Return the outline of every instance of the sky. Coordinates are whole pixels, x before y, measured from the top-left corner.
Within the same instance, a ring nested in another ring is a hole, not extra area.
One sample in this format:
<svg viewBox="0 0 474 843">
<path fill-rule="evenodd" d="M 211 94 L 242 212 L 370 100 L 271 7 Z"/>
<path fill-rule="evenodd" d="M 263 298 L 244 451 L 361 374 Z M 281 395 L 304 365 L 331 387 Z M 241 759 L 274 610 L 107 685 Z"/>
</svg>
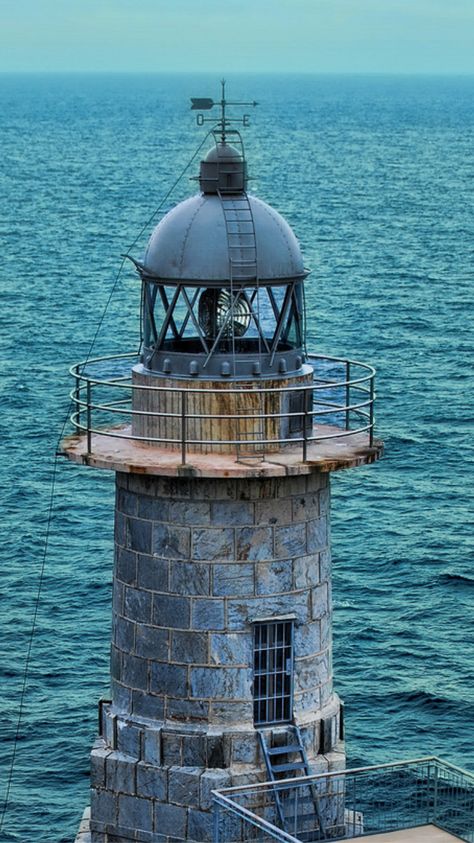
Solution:
<svg viewBox="0 0 474 843">
<path fill-rule="evenodd" d="M 183 72 L 387 73 L 474 73 L 474 0 L 0 0 L 0 72 L 62 72 L 66 71 Z"/>
</svg>

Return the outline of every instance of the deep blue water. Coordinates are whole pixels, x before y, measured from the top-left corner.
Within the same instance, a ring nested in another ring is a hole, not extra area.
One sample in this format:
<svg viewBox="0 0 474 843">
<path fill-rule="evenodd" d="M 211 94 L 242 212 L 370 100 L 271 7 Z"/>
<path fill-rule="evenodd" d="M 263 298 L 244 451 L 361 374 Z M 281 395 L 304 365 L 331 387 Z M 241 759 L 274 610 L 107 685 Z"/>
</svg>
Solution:
<svg viewBox="0 0 474 843">
<path fill-rule="evenodd" d="M 308 281 L 310 350 L 368 361 L 378 368 L 378 432 L 386 442 L 386 457 L 378 465 L 333 475 L 333 512 L 335 681 L 346 707 L 348 761 L 352 765 L 432 754 L 474 770 L 474 588 L 472 518 L 474 494 L 472 404 L 474 381 L 472 329 L 474 78 L 292 77 L 241 76 L 229 78 L 229 96 L 260 101 L 245 139 L 254 191 L 285 215 L 302 242 L 312 273 Z M 2 469 L 1 645 L 2 649 L 1 786 L 6 780 L 40 567 L 55 444 L 68 407 L 68 365 L 85 357 L 124 252 L 189 159 L 202 137 L 187 106 L 189 95 L 218 95 L 217 78 L 181 76 L 0 76 L 1 339 L 2 379 L 0 454 Z M 88 753 L 96 731 L 96 700 L 107 691 L 112 555 L 113 476 L 60 463 L 52 529 L 10 803 L 2 841 L 72 841 L 88 795 Z M 95 349 L 98 355 L 135 349 L 138 336 L 138 285 L 128 268 L 120 280 Z M 172 196 L 174 204 L 196 188 L 186 177 Z M 151 223 L 133 251 L 139 257 L 151 228 Z"/>
</svg>

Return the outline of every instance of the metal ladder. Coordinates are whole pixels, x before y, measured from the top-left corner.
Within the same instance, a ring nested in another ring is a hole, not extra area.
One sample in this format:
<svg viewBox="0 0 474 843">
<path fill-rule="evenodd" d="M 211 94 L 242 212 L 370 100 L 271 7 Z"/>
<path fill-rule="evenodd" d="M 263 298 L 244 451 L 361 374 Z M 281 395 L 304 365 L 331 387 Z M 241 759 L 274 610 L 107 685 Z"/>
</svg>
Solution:
<svg viewBox="0 0 474 843">
<path fill-rule="evenodd" d="M 255 226 L 250 202 L 246 192 L 237 195 L 228 195 L 218 191 L 222 207 L 226 229 L 229 258 L 230 288 L 232 299 L 234 296 L 234 279 L 239 282 L 255 281 L 256 288 L 258 285 L 257 252 Z M 264 395 L 259 393 L 259 408 L 257 417 L 257 428 L 252 435 L 257 442 L 265 440 L 264 405 Z M 236 446 L 237 452 L 237 460 L 263 459 L 265 455 L 265 448 L 263 444 L 261 450 L 256 451 L 256 444 L 253 451 L 245 451 L 244 447 L 240 444 Z M 237 420 L 238 440 L 245 438 L 245 434 L 241 430 L 241 420 Z M 233 357 L 236 359 L 234 350 Z"/>
<path fill-rule="evenodd" d="M 266 741 L 264 731 L 258 730 L 259 739 L 268 775 L 271 782 L 277 782 L 281 779 L 302 776 L 309 776 L 311 772 L 309 766 L 306 751 L 303 744 L 299 727 L 295 725 L 288 725 L 287 743 L 269 747 Z M 298 816 L 296 812 L 292 814 L 286 811 L 281 795 L 284 791 L 274 786 L 273 791 L 277 811 L 283 830 L 290 834 L 297 834 L 299 840 L 305 840 L 309 843 L 314 837 L 314 831 L 297 831 Z M 301 806 L 305 803 L 311 802 L 314 808 L 314 814 L 303 814 L 305 820 L 313 816 L 318 824 L 317 841 L 326 839 L 325 829 L 319 806 L 319 797 L 315 786 L 310 784 L 309 788 L 310 794 L 309 800 L 299 799 L 296 804 Z"/>
</svg>

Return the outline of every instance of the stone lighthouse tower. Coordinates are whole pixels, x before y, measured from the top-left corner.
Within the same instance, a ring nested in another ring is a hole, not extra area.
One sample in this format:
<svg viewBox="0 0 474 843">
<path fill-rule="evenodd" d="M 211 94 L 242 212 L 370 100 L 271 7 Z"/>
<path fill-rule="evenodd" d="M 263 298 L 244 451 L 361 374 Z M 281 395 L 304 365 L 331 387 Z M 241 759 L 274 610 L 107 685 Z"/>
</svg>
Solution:
<svg viewBox="0 0 474 843">
<path fill-rule="evenodd" d="M 140 356 L 90 360 L 73 368 L 76 433 L 63 443 L 70 460 L 116 472 L 115 549 L 111 659 L 111 699 L 99 704 L 100 733 L 91 755 L 92 783 L 90 833 L 93 843 L 136 841 L 212 841 L 211 791 L 219 787 L 340 768 L 344 765 L 342 707 L 332 684 L 331 627 L 330 472 L 377 460 L 382 446 L 373 439 L 373 369 L 363 363 L 308 354 L 305 342 L 304 284 L 307 274 L 296 237 L 284 219 L 266 203 L 247 193 L 247 167 L 239 133 L 230 129 L 223 93 L 221 118 L 199 171 L 200 192 L 174 207 L 153 231 L 143 260 L 134 260 L 142 285 L 142 346 Z M 320 816 L 321 829 L 331 819 Z"/>
</svg>

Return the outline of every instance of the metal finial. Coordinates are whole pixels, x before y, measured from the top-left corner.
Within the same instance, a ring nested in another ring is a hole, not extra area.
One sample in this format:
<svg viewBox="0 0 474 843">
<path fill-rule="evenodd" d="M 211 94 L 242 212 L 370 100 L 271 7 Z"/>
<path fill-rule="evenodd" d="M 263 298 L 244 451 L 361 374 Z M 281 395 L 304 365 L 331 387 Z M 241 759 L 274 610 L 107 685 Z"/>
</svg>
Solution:
<svg viewBox="0 0 474 843">
<path fill-rule="evenodd" d="M 226 99 L 225 93 L 226 79 L 221 79 L 221 97 L 220 101 L 215 101 L 211 98 L 191 98 L 191 110 L 196 110 L 200 112 L 207 110 L 211 110 L 214 106 L 220 106 L 221 114 L 217 122 L 216 129 L 220 131 L 222 144 L 226 142 L 226 131 L 229 126 L 234 123 L 240 123 L 244 126 L 248 126 L 250 121 L 249 115 L 245 114 L 240 117 L 235 117 L 229 118 L 226 112 L 227 106 L 250 106 L 255 107 L 258 103 L 255 101 L 230 101 Z M 199 113 L 196 117 L 197 125 L 202 125 L 207 122 L 215 123 L 216 121 L 211 118 L 205 118 L 203 114 Z"/>
</svg>

